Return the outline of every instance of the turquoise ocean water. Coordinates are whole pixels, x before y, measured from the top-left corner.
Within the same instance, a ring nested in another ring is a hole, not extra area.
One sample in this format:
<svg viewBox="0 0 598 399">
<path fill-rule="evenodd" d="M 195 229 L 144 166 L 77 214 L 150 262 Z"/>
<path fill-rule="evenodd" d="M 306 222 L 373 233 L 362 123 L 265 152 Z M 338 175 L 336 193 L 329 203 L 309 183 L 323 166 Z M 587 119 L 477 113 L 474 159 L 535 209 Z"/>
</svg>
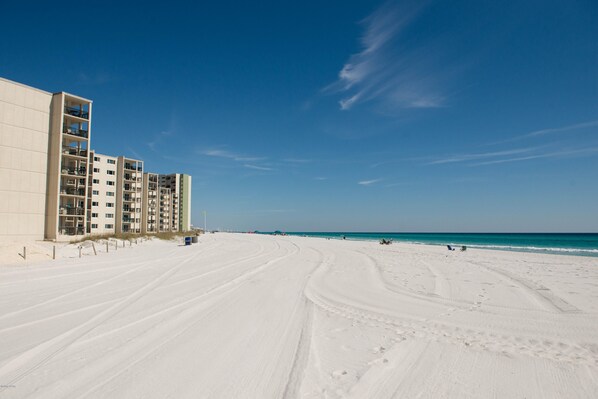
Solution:
<svg viewBox="0 0 598 399">
<path fill-rule="evenodd" d="M 341 239 L 344 235 L 348 240 L 363 240 L 378 241 L 383 238 L 399 242 L 417 243 L 421 244 L 465 246 L 472 248 L 547 253 L 586 256 L 598 256 L 598 233 L 388 233 L 366 232 L 357 233 L 353 232 L 293 232 L 286 234 L 293 235 Z"/>
</svg>

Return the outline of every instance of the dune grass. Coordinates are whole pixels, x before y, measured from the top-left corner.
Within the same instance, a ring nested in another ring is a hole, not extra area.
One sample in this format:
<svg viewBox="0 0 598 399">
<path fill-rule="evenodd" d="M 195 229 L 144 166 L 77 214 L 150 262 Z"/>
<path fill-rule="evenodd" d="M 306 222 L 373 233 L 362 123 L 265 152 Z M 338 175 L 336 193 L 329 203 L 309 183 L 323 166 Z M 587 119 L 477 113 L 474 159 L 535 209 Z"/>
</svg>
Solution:
<svg viewBox="0 0 598 399">
<path fill-rule="evenodd" d="M 155 233 L 137 234 L 133 233 L 111 234 L 105 234 L 91 235 L 71 240 L 70 243 L 78 243 L 86 241 L 93 241 L 108 240 L 113 239 L 127 241 L 132 241 L 136 239 L 145 238 L 155 238 L 163 240 L 171 240 L 179 237 L 190 236 L 197 234 L 193 231 L 186 232 L 161 232 Z"/>
</svg>

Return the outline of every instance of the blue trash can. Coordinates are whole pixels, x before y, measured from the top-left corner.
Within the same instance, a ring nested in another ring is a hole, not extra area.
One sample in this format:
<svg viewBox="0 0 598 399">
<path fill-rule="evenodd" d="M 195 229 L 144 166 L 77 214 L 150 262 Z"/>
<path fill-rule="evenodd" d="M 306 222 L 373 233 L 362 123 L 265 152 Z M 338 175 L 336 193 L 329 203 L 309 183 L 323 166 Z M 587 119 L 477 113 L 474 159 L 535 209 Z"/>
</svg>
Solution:
<svg viewBox="0 0 598 399">
<path fill-rule="evenodd" d="M 185 243 L 186 247 L 187 245 L 191 245 L 192 243 L 192 237 L 185 237 Z"/>
</svg>

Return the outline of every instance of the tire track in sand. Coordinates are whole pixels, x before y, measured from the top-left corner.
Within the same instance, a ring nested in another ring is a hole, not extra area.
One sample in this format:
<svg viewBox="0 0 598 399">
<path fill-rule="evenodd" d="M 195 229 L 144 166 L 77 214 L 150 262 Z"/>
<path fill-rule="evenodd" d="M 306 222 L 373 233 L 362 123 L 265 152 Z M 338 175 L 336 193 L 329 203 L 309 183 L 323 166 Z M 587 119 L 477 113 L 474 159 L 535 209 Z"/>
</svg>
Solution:
<svg viewBox="0 0 598 399">
<path fill-rule="evenodd" d="M 5 385 L 0 389 L 0 393 L 7 389 L 7 386 L 13 385 L 46 363 L 51 359 L 101 324 L 117 314 L 153 290 L 177 272 L 185 264 L 196 258 L 201 253 L 196 253 L 188 258 L 172 267 L 153 280 L 112 306 L 86 322 L 47 341 L 27 351 L 12 359 L 0 368 L 0 379 Z"/>
</svg>

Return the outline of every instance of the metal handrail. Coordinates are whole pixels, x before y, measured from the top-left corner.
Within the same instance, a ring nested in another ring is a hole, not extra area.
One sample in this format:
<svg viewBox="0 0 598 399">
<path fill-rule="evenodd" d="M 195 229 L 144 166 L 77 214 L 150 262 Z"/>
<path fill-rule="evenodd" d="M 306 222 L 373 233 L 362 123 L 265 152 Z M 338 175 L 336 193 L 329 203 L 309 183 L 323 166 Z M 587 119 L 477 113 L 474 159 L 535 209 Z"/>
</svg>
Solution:
<svg viewBox="0 0 598 399">
<path fill-rule="evenodd" d="M 63 130 L 63 134 L 64 133 L 80 137 L 88 138 L 88 131 L 83 129 L 73 128 L 69 127 L 65 127 Z"/>
<path fill-rule="evenodd" d="M 73 107 L 65 106 L 64 112 L 67 114 L 74 116 L 81 117 L 79 118 L 89 119 L 89 112 L 83 109 Z"/>
</svg>

